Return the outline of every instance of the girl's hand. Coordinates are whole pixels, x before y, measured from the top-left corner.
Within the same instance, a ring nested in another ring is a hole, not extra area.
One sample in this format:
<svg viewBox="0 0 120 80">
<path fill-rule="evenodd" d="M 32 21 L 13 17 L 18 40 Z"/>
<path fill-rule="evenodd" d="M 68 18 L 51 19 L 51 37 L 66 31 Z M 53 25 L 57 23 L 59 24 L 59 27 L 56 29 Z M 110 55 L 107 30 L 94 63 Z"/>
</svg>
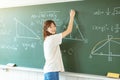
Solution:
<svg viewBox="0 0 120 80">
<path fill-rule="evenodd" d="M 74 18 L 75 14 L 75 10 L 71 9 L 70 14 L 70 18 Z"/>
</svg>

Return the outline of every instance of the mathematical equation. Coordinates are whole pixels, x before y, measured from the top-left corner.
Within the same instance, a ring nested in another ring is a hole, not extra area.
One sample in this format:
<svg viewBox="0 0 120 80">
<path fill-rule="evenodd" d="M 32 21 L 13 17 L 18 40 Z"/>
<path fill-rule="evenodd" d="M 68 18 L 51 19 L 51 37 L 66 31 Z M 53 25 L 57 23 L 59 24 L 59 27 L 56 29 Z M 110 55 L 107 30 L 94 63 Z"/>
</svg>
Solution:
<svg viewBox="0 0 120 80">
<path fill-rule="evenodd" d="M 120 24 L 116 24 L 112 25 L 108 24 L 103 24 L 105 25 L 94 25 L 92 26 L 92 30 L 103 32 L 108 32 L 106 31 L 110 32 L 108 31 L 115 33 L 120 33 Z"/>
<path fill-rule="evenodd" d="M 31 25 L 33 25 L 38 24 L 43 25 L 43 23 L 44 21 L 49 19 L 54 20 L 57 25 L 60 25 L 60 21 L 61 22 L 59 18 L 58 17 L 58 13 L 60 13 L 60 11 L 41 11 L 43 12 L 39 12 L 35 14 L 32 14 L 31 17 L 32 20 Z"/>
<path fill-rule="evenodd" d="M 0 35 L 10 35 L 11 31 L 10 29 L 6 28 L 6 24 L 5 26 L 3 19 L 2 21 L 2 18 L 0 18 Z"/>
<path fill-rule="evenodd" d="M 115 16 L 116 15 L 120 15 L 120 7 L 114 7 L 113 9 L 109 8 L 105 9 L 107 10 L 99 9 L 94 12 L 93 11 L 93 15 L 98 15 L 98 16 L 102 15 L 106 15 L 109 16 L 110 15 Z"/>
<path fill-rule="evenodd" d="M 26 42 L 22 42 L 21 44 L 1 44 L 0 47 L 2 49 L 4 49 L 16 51 L 18 50 L 21 45 L 25 51 L 26 51 L 30 49 L 34 49 L 35 48 L 37 43 L 35 42 L 30 43 Z"/>
</svg>

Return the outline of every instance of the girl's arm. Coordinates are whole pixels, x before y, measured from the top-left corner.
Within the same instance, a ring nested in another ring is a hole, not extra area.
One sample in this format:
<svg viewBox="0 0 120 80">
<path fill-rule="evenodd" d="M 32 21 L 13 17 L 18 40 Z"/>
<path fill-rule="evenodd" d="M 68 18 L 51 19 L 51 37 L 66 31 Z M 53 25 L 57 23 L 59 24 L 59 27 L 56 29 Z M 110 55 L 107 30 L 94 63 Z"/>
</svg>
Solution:
<svg viewBox="0 0 120 80">
<path fill-rule="evenodd" d="M 62 33 L 62 38 L 66 37 L 66 36 L 72 32 L 73 24 L 74 20 L 75 12 L 76 11 L 72 10 L 70 12 L 70 18 L 69 23 L 67 29 L 63 32 Z"/>
</svg>

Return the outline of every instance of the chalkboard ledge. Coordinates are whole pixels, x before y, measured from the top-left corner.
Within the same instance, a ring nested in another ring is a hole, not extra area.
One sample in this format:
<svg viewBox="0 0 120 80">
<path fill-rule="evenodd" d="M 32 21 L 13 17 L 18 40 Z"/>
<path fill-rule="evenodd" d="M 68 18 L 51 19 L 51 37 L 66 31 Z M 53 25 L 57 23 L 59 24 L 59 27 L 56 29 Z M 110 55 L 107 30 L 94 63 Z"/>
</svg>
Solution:
<svg viewBox="0 0 120 80">
<path fill-rule="evenodd" d="M 37 72 L 42 72 L 43 74 L 43 70 L 41 69 L 34 68 L 22 67 L 12 67 L 5 65 L 0 65 L 0 69 L 3 70 L 7 70 L 5 71 L 9 70 L 13 70 L 24 71 Z"/>
<path fill-rule="evenodd" d="M 68 72 L 61 72 L 60 75 L 65 76 L 71 77 L 84 78 L 88 78 L 94 80 L 99 80 L 97 79 L 102 80 L 117 80 L 115 79 L 106 77 L 106 76 L 95 75 L 91 74 L 78 73 Z M 25 71 L 34 72 L 42 73 L 43 75 L 43 70 L 41 69 L 34 68 L 20 67 L 12 67 L 4 65 L 0 65 L 0 72 L 1 70 L 5 71 L 14 70 L 23 71 L 27 72 Z"/>
<path fill-rule="evenodd" d="M 91 74 L 78 73 L 68 72 L 63 72 L 61 73 L 60 74 L 60 75 L 72 77 L 80 78 L 81 80 L 81 78 L 84 79 L 88 79 L 89 78 L 91 80 L 117 80 L 115 79 L 106 77 L 106 75 L 104 76 Z"/>
</svg>

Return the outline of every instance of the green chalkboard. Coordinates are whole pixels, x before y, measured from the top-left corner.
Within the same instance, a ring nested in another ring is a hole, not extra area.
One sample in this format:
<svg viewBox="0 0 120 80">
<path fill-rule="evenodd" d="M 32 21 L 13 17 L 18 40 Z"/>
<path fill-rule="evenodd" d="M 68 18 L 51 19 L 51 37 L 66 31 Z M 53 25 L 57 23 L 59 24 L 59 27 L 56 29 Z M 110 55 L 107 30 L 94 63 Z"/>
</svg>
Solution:
<svg viewBox="0 0 120 80">
<path fill-rule="evenodd" d="M 65 30 L 68 24 L 69 20 L 69 13 L 70 9 L 75 9 L 76 11 L 76 16 L 75 16 L 73 32 L 65 38 L 63 39 L 63 43 L 60 45 L 64 64 L 66 72 L 67 71 L 79 73 L 93 74 L 102 75 L 106 75 L 108 71 L 109 72 L 113 72 L 120 73 L 120 1 L 118 0 L 87 0 L 83 1 L 79 1 L 60 3 L 48 4 L 40 5 L 36 5 L 20 7 L 8 8 L 0 9 L 0 64 L 15 63 L 19 66 L 26 67 L 38 68 L 43 69 L 44 64 L 45 60 L 44 61 L 43 44 L 42 25 L 45 20 L 51 19 L 55 21 L 57 25 L 57 33 L 61 32 Z"/>
</svg>

